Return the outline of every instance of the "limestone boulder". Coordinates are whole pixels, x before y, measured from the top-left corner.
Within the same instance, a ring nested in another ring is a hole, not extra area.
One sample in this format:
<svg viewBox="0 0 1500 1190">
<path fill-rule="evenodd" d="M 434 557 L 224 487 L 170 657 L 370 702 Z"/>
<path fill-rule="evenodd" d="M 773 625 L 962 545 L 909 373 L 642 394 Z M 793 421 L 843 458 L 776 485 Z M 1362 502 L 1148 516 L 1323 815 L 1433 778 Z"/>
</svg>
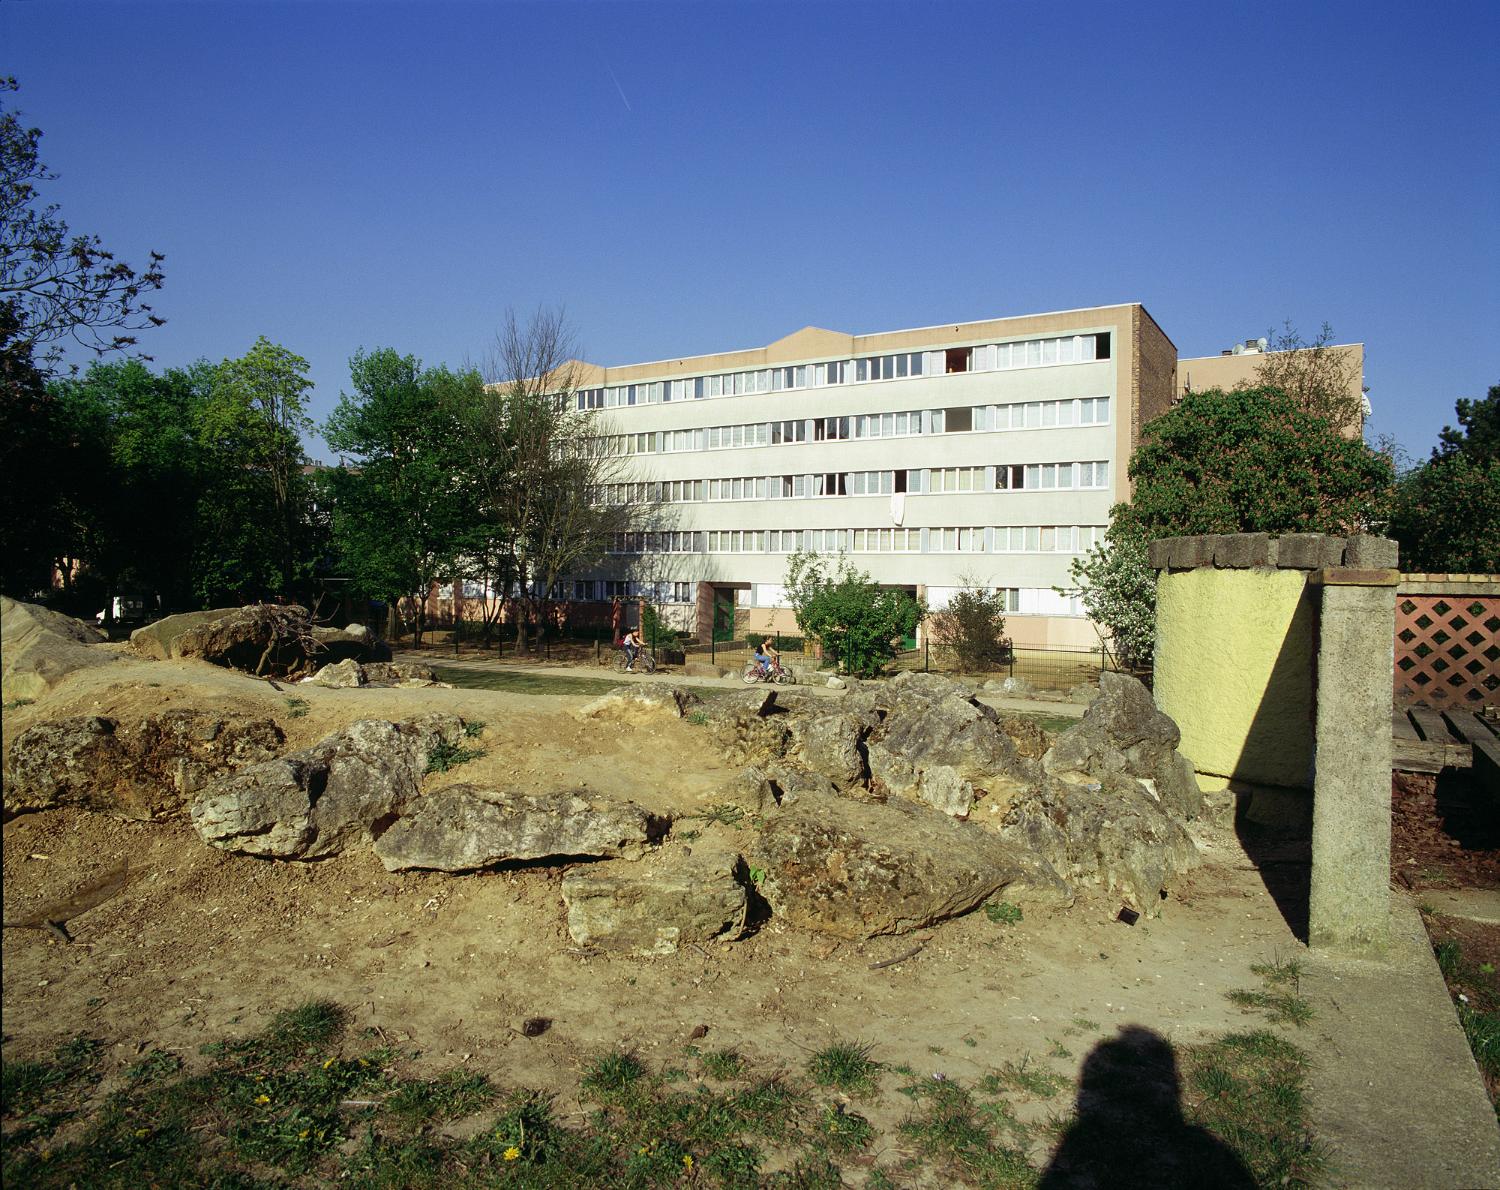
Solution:
<svg viewBox="0 0 1500 1190">
<path fill-rule="evenodd" d="M 366 684 L 366 676 L 363 668 L 357 660 L 346 659 L 331 664 L 325 665 L 310 677 L 303 679 L 303 683 L 334 689 L 343 689 L 358 688 Z"/>
<path fill-rule="evenodd" d="M 836 798 L 805 801 L 772 817 L 760 834 L 752 862 L 765 872 L 759 887 L 779 919 L 795 927 L 851 939 L 908 932 L 972 909 L 1003 890 L 1008 899 L 1035 903 L 1070 904 L 1072 890 L 1050 865 L 978 825 L 961 823 L 921 806 L 899 801 L 882 805 Z"/>
<path fill-rule="evenodd" d="M 644 722 L 663 717 L 682 718 L 702 704 L 702 700 L 691 688 L 641 684 L 621 686 L 579 708 L 577 713 L 580 717 L 625 722 Z"/>
<path fill-rule="evenodd" d="M 867 777 L 863 743 L 869 734 L 879 723 L 879 718 L 871 710 L 844 711 L 838 703 L 833 710 L 815 710 L 811 707 L 790 719 L 789 758 L 807 770 L 825 777 L 840 789 L 851 789 L 862 784 Z"/>
<path fill-rule="evenodd" d="M 508 861 L 591 857 L 614 858 L 640 855 L 646 844 L 660 837 L 666 826 L 632 802 L 599 802 L 574 793 L 539 795 L 510 793 L 469 784 L 449 785 L 413 802 L 375 842 L 375 853 L 387 870 L 427 869 L 453 872 L 472 871 Z"/>
<path fill-rule="evenodd" d="M 581 866 L 570 871 L 561 883 L 569 933 L 576 943 L 608 951 L 639 955 L 666 955 L 686 944 L 738 939 L 744 931 L 749 903 L 743 863 L 735 852 L 697 849 L 690 854 L 684 851 L 665 852 L 638 862 L 608 862 Z"/>
<path fill-rule="evenodd" d="M 1101 779 L 1109 775 L 1126 774 L 1149 782 L 1166 806 L 1185 818 L 1195 817 L 1202 809 L 1202 797 L 1190 763 L 1176 751 L 1181 735 L 1174 721 L 1156 707 L 1149 691 L 1134 677 L 1106 671 L 1101 673 L 1099 693 L 1078 724 L 1062 734 L 1042 762 L 1046 772 L 1074 782 Z"/>
<path fill-rule="evenodd" d="M 311 659 L 320 651 L 313 635 L 311 619 L 305 608 L 295 605 L 256 604 L 231 610 L 228 614 L 194 625 L 177 636 L 172 647 L 174 656 L 198 659 L 251 674 L 278 677 L 298 676 L 317 666 Z"/>
<path fill-rule="evenodd" d="M 315 625 L 310 627 L 310 633 L 315 646 L 309 651 L 319 663 L 334 664 L 346 660 L 365 661 L 390 661 L 389 647 L 382 642 L 373 638 L 364 625 L 351 625 L 343 629 L 327 626 Z"/>
<path fill-rule="evenodd" d="M 799 697 L 761 687 L 756 687 L 713 700 L 700 708 L 705 728 L 713 742 L 727 757 L 751 764 L 765 764 L 783 757 L 791 744 L 793 713 L 806 706 Z"/>
<path fill-rule="evenodd" d="M 0 689 L 6 702 L 40 699 L 69 675 L 81 669 L 119 662 L 119 655 L 107 649 L 94 648 L 106 639 L 90 625 L 46 608 L 0 596 Z"/>
<path fill-rule="evenodd" d="M 142 657 L 154 660 L 169 660 L 183 655 L 177 648 L 177 642 L 187 632 L 226 617 L 239 610 L 233 607 L 182 613 L 168 616 L 133 631 L 130 636 L 130 648 Z"/>
<path fill-rule="evenodd" d="M 1039 766 L 1020 754 L 1013 739 L 1001 728 L 997 712 L 974 699 L 967 687 L 936 675 L 904 674 L 891 683 L 891 692 L 877 708 L 882 720 L 867 738 L 866 749 L 871 780 L 894 796 L 921 801 L 955 817 L 967 817 L 978 798 L 988 796 L 992 804 L 1004 806 L 1038 780 Z"/>
<path fill-rule="evenodd" d="M 283 733 L 271 719 L 191 708 L 177 708 L 126 721 L 96 716 L 82 716 L 35 724 L 14 739 L 6 761 L 5 810 L 8 815 L 62 805 L 74 805 L 144 819 L 178 814 L 193 794 L 221 774 L 275 757 L 285 743 Z"/>
<path fill-rule="evenodd" d="M 772 760 L 760 765 L 747 765 L 725 792 L 724 800 L 749 812 L 763 815 L 773 813 L 781 806 L 792 806 L 804 798 L 826 798 L 855 795 L 861 792 L 857 787 L 849 791 L 840 791 L 827 776 L 804 769 L 797 765 Z"/>
<path fill-rule="evenodd" d="M 420 663 L 403 662 L 397 663 L 376 661 L 363 664 L 361 668 L 366 685 L 384 687 L 416 688 L 429 687 L 449 688 L 447 683 L 438 682 L 433 667 Z"/>
<path fill-rule="evenodd" d="M 1151 917 L 1159 913 L 1162 891 L 1198 862 L 1197 849 L 1184 828 L 1140 781 L 1123 773 L 1109 773 L 1096 782 L 1082 784 L 1050 779 L 1012 806 L 1003 821 L 999 834 L 1008 842 L 1040 858 L 1070 880 L 1094 882 L 1123 896 L 1139 911 Z"/>
<path fill-rule="evenodd" d="M 262 763 L 247 766 L 209 784 L 190 807 L 193 824 L 204 841 L 229 851 L 285 859 L 315 859 L 337 854 L 351 845 L 376 841 L 419 794 L 419 786 L 431 753 L 441 743 L 455 744 L 464 738 L 463 721 L 452 715 L 430 715 L 399 723 L 362 719 L 307 749 Z"/>
</svg>

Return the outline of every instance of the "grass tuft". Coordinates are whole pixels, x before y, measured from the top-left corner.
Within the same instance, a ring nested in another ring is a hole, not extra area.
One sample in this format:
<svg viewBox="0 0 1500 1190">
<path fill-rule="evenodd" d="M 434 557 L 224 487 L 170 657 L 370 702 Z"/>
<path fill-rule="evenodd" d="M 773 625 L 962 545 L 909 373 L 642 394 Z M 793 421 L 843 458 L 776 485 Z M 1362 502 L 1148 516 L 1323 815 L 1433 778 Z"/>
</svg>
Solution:
<svg viewBox="0 0 1500 1190">
<path fill-rule="evenodd" d="M 472 748 L 440 740 L 429 750 L 426 773 L 443 773 L 487 754 L 484 748 Z"/>
<path fill-rule="evenodd" d="M 993 923 L 1011 925 L 1020 923 L 1024 917 L 1022 909 L 1018 906 L 1007 901 L 987 903 L 984 907 L 987 918 Z"/>
<path fill-rule="evenodd" d="M 634 1053 L 610 1053 L 594 1060 L 586 1070 L 582 1083 L 584 1089 L 602 1096 L 616 1096 L 631 1089 L 646 1077 L 647 1071 L 640 1059 Z"/>
<path fill-rule="evenodd" d="M 745 1067 L 745 1058 L 734 1048 L 725 1048 L 703 1055 L 700 1060 L 703 1069 L 711 1077 L 721 1080 L 728 1080 L 736 1077 L 742 1073 Z"/>
<path fill-rule="evenodd" d="M 808 1064 L 808 1073 L 817 1085 L 834 1088 L 848 1092 L 867 1092 L 873 1090 L 881 1065 L 871 1057 L 873 1045 L 855 1041 L 838 1041 L 815 1053 Z"/>
</svg>

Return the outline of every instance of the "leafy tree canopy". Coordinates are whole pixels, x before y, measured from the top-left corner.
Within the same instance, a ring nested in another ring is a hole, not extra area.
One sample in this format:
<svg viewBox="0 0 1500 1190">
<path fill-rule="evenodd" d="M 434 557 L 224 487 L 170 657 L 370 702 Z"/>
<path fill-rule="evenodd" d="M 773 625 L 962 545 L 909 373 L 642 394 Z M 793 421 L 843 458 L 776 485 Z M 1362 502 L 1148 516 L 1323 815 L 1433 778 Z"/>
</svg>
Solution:
<svg viewBox="0 0 1500 1190">
<path fill-rule="evenodd" d="M 1397 489 L 1390 530 L 1400 543 L 1403 568 L 1411 572 L 1500 573 L 1500 388 L 1497 384 L 1484 399 L 1460 399 L 1455 403 L 1459 428 L 1445 427 L 1430 460 L 1402 477 Z"/>
<path fill-rule="evenodd" d="M 842 553 L 833 567 L 818 553 L 798 552 L 789 557 L 786 587 L 802 633 L 820 642 L 825 658 L 836 661 L 839 667 L 860 675 L 873 675 L 895 656 L 899 641 L 914 634 L 925 613 L 925 607 L 905 592 L 877 586 L 867 574 L 856 569 Z"/>
<path fill-rule="evenodd" d="M 1148 538 L 1188 534 L 1254 532 L 1351 532 L 1384 517 L 1392 478 L 1390 462 L 1357 439 L 1344 438 L 1326 419 L 1306 412 L 1280 390 L 1257 388 L 1225 392 L 1213 390 L 1187 395 L 1180 404 L 1146 425 L 1146 439 L 1132 457 L 1128 470 L 1135 487 L 1132 503 L 1112 509 L 1112 518 Z"/>
<path fill-rule="evenodd" d="M 1070 571 L 1087 613 L 1125 667 L 1148 666 L 1154 654 L 1155 631 L 1156 573 L 1150 563 L 1148 541 L 1139 528 L 1118 520 L 1108 529 L 1105 542 L 1070 563 Z"/>
</svg>

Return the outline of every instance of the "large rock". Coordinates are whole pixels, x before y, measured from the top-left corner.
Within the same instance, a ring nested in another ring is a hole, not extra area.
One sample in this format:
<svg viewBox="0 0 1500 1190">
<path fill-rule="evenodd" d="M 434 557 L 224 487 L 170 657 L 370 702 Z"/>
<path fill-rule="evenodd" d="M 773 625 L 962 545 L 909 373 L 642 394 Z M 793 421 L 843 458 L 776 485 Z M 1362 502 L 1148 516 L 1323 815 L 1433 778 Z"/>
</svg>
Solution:
<svg viewBox="0 0 1500 1190">
<path fill-rule="evenodd" d="M 1078 724 L 1064 732 L 1042 762 L 1046 772 L 1077 782 L 1101 779 L 1110 774 L 1125 774 L 1149 781 L 1164 805 L 1186 818 L 1195 817 L 1202 809 L 1202 796 L 1190 763 L 1175 750 L 1180 740 L 1179 728 L 1171 718 L 1156 708 L 1150 693 L 1136 678 L 1107 671 L 1101 673 L 1099 693 Z"/>
<path fill-rule="evenodd" d="M 5 806 L 6 815 L 67 804 L 112 811 L 138 818 L 162 817 L 181 811 L 184 801 L 218 775 L 276 756 L 285 741 L 282 732 L 271 719 L 184 708 L 155 713 L 127 722 L 96 716 L 83 716 L 35 724 L 15 738 L 8 754 Z"/>
<path fill-rule="evenodd" d="M 793 712 L 806 708 L 805 703 L 799 696 L 788 696 L 774 689 L 756 687 L 712 700 L 701 709 L 708 735 L 727 757 L 751 764 L 762 764 L 781 759 L 791 744 Z"/>
<path fill-rule="evenodd" d="M 851 789 L 862 784 L 867 778 L 863 745 L 868 733 L 879 724 L 879 719 L 872 711 L 850 712 L 844 710 L 840 708 L 819 713 L 809 707 L 806 712 L 792 717 L 790 723 L 791 736 L 789 757 L 809 770 L 827 778 L 841 789 Z"/>
<path fill-rule="evenodd" d="M 1052 868 L 1071 879 L 1089 880 L 1122 895 L 1139 911 L 1153 916 L 1160 912 L 1161 893 L 1179 875 L 1195 865 L 1199 856 L 1189 834 L 1139 781 L 1123 773 L 1109 773 L 1094 783 L 1080 784 L 1051 779 L 1011 807 L 999 831 L 1003 838 L 1046 861 Z"/>
<path fill-rule="evenodd" d="M 571 870 L 561 883 L 569 933 L 575 942 L 605 950 L 642 955 L 672 954 L 682 945 L 706 942 L 714 938 L 737 939 L 744 930 L 748 907 L 747 889 L 738 877 L 743 864 L 734 852 L 707 852 L 701 849 L 691 855 L 673 851 L 644 861 L 591 864 Z"/>
<path fill-rule="evenodd" d="M 631 722 L 642 722 L 661 717 L 681 718 L 702 704 L 702 699 L 690 688 L 653 685 L 625 685 L 617 688 L 579 708 L 577 713 L 580 717 Z"/>
<path fill-rule="evenodd" d="M 303 683 L 334 689 L 358 688 L 366 684 L 366 677 L 361 665 L 352 658 L 325 665 L 310 677 L 303 679 Z"/>
<path fill-rule="evenodd" d="M 246 767 L 209 785 L 191 808 L 192 822 L 205 842 L 232 851 L 277 858 L 314 859 L 336 854 L 354 843 L 376 841 L 419 794 L 419 784 L 433 749 L 440 743 L 455 744 L 464 737 L 463 722 L 455 716 L 431 715 L 399 723 L 363 719 L 307 749 L 274 760 Z"/>
<path fill-rule="evenodd" d="M 306 609 L 296 605 L 256 604 L 232 610 L 227 614 L 193 626 L 177 636 L 172 647 L 175 656 L 201 659 L 214 664 L 257 675 L 286 677 L 298 675 L 313 667 L 311 658 L 321 650 L 313 634 L 311 620 Z"/>
<path fill-rule="evenodd" d="M 0 689 L 6 702 L 40 699 L 66 677 L 79 669 L 117 662 L 118 655 L 108 650 L 92 648 L 106 639 L 92 627 L 80 621 L 40 606 L 0 596 Z"/>
<path fill-rule="evenodd" d="M 346 660 L 364 661 L 390 661 L 389 647 L 385 643 L 372 638 L 369 630 L 362 625 L 351 625 L 343 629 L 314 625 L 310 630 L 315 646 L 309 653 L 320 664 L 331 664 Z"/>
<path fill-rule="evenodd" d="M 182 656 L 177 647 L 179 639 L 188 632 L 233 614 L 237 608 L 225 608 L 182 613 L 169 616 L 137 629 L 130 634 L 130 648 L 141 656 L 155 660 L 167 660 Z"/>
<path fill-rule="evenodd" d="M 1008 899 L 1070 903 L 1071 891 L 1050 865 L 1005 842 L 995 833 L 976 825 L 959 823 L 924 807 L 898 801 L 883 805 L 836 799 L 805 799 L 772 818 L 760 835 L 753 863 L 765 871 L 760 887 L 778 917 L 791 926 L 853 939 L 907 932 L 970 910 L 1004 889 Z"/>
<path fill-rule="evenodd" d="M 907 673 L 894 680 L 888 693 L 873 696 L 884 717 L 868 738 L 866 749 L 871 780 L 893 795 L 921 801 L 956 817 L 967 817 L 977 798 L 988 796 L 992 804 L 1004 807 L 1033 785 L 1040 774 L 1037 764 L 1021 756 L 1014 741 L 1002 728 L 996 711 L 976 701 L 967 687 L 936 675 Z"/>
<path fill-rule="evenodd" d="M 632 802 L 598 804 L 577 794 L 530 795 L 504 792 L 468 784 L 455 784 L 420 798 L 376 840 L 375 852 L 387 870 L 428 869 L 455 872 L 475 870 L 508 861 L 558 858 L 639 856 L 646 844 L 661 835 L 666 827 Z"/>
</svg>

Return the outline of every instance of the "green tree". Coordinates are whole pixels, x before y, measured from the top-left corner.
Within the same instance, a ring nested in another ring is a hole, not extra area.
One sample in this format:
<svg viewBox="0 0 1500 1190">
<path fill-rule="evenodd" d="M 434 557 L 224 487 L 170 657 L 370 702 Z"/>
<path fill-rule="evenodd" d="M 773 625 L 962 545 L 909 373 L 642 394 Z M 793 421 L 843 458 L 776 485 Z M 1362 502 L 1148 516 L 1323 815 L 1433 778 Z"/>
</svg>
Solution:
<svg viewBox="0 0 1500 1190">
<path fill-rule="evenodd" d="M 1272 388 L 1283 392 L 1300 410 L 1324 418 L 1335 426 L 1357 430 L 1363 425 L 1365 401 L 1359 357 L 1350 350 L 1334 345 L 1332 327 L 1325 321 L 1313 342 L 1305 342 L 1291 322 L 1286 321 L 1281 332 L 1271 332 L 1268 336 L 1269 349 L 1260 356 L 1253 384 L 1241 386 L 1247 388 Z"/>
<path fill-rule="evenodd" d="M 333 534 L 344 568 L 362 594 L 383 598 L 398 608 L 405 599 L 414 610 L 415 637 L 419 646 L 426 626 L 426 595 L 434 581 L 457 578 L 475 525 L 475 489 L 466 470 L 465 428 L 483 395 L 482 381 L 476 372 L 453 373 L 444 368 L 423 370 L 420 361 L 387 348 L 355 355 L 350 363 L 353 394 L 344 393 L 324 429 L 325 441 L 353 464 L 333 473 Z"/>
<path fill-rule="evenodd" d="M 40 366 L 49 372 L 59 361 L 67 339 L 99 354 L 134 347 L 138 341 L 131 332 L 164 323 L 144 299 L 164 284 L 163 255 L 152 251 L 147 268 L 139 271 L 106 250 L 97 236 L 73 234 L 54 205 L 41 205 L 38 185 L 56 178 L 39 159 L 40 129 L 23 127 L 17 112 L 0 108 L 0 304 L 10 307 L 12 341 L 40 352 Z M 14 77 L 0 78 L 0 94 L 18 90 Z"/>
<path fill-rule="evenodd" d="M 1123 667 L 1134 668 L 1151 664 L 1155 640 L 1156 571 L 1150 566 L 1148 542 L 1139 528 L 1119 519 L 1107 531 L 1105 541 L 1070 563 L 1070 573 L 1088 615 Z"/>
<path fill-rule="evenodd" d="M 67 475 L 68 462 L 58 402 L 48 393 L 45 373 L 35 364 L 31 344 L 17 336 L 17 315 L 9 305 L 0 301 L 0 564 L 3 568 L 0 589 L 14 597 L 31 599 L 47 589 L 62 537 L 63 508 L 60 497 L 60 483 Z"/>
<path fill-rule="evenodd" d="M 69 433 L 71 459 L 57 479 L 67 526 L 59 538 L 109 593 L 125 591 L 160 597 L 165 607 L 190 606 L 194 588 L 190 563 L 194 551 L 196 504 L 204 473 L 197 441 L 197 424 L 213 370 L 206 365 L 156 374 L 136 359 L 93 364 L 82 376 L 53 382 L 51 395 Z"/>
<path fill-rule="evenodd" d="M 487 383 L 464 436 L 472 452 L 471 471 L 479 487 L 479 531 L 471 557 L 507 585 L 498 591 L 500 599 L 515 598 L 525 609 L 517 618 L 517 646 L 528 649 L 528 623 L 542 624 L 561 579 L 590 569 L 604 557 L 613 536 L 645 525 L 655 505 L 645 499 L 622 505 L 603 498 L 608 485 L 625 480 L 625 458 L 609 451 L 610 426 L 595 412 L 576 410 L 574 396 L 579 383 L 575 344 L 561 311 L 540 310 L 524 325 L 508 311 L 486 367 Z"/>
<path fill-rule="evenodd" d="M 1404 475 L 1398 484 L 1390 531 L 1400 543 L 1403 569 L 1421 572 L 1500 573 L 1500 388 L 1497 384 L 1484 399 L 1459 399 L 1455 405 L 1459 427 L 1445 427 L 1429 461 Z"/>
<path fill-rule="evenodd" d="M 1004 636 L 1004 596 L 999 590 L 988 588 L 965 576 L 961 580 L 965 585 L 951 597 L 946 607 L 929 615 L 928 630 L 933 641 L 952 650 L 961 669 L 968 671 L 981 671 L 999 664 L 1007 658 L 1010 642 Z"/>
<path fill-rule="evenodd" d="M 1070 572 L 1089 615 L 1125 665 L 1147 664 L 1154 645 L 1155 575 L 1148 558 L 1148 541 L 1165 536 L 1252 532 L 1315 532 L 1339 534 L 1368 529 L 1385 518 L 1390 505 L 1392 470 L 1390 458 L 1340 433 L 1328 419 L 1304 409 L 1305 401 L 1273 388 L 1245 388 L 1227 392 L 1212 390 L 1187 395 L 1180 404 L 1146 425 L 1145 440 L 1132 455 L 1128 473 L 1135 487 L 1132 502 L 1111 508 L 1111 525 L 1104 543 L 1073 563 Z"/>
<path fill-rule="evenodd" d="M 860 675 L 874 675 L 895 656 L 900 640 L 914 634 L 927 612 L 921 603 L 903 591 L 880 587 L 841 554 L 834 566 L 817 553 L 797 551 L 789 558 L 786 582 L 787 592 L 802 632 L 819 643 L 826 659 L 834 661 L 840 669 Z"/>
<path fill-rule="evenodd" d="M 1316 532 L 1338 534 L 1361 530 L 1386 517 L 1392 480 L 1391 462 L 1359 440 L 1345 438 L 1326 419 L 1303 411 L 1294 400 L 1274 389 L 1196 392 L 1146 426 L 1145 440 L 1132 455 L 1128 470 L 1135 489 L 1131 503 L 1111 510 L 1112 520 L 1139 530 L 1146 539 L 1172 535 L 1253 532 Z"/>
<path fill-rule="evenodd" d="M 306 393 L 312 386 L 306 360 L 261 336 L 243 357 L 225 360 L 215 368 L 198 424 L 198 437 L 209 479 L 200 501 L 195 573 L 199 596 L 209 604 L 229 597 L 240 600 L 304 594 L 314 563 L 309 520 L 309 485 L 301 436 L 314 428 L 306 413 Z"/>
</svg>

